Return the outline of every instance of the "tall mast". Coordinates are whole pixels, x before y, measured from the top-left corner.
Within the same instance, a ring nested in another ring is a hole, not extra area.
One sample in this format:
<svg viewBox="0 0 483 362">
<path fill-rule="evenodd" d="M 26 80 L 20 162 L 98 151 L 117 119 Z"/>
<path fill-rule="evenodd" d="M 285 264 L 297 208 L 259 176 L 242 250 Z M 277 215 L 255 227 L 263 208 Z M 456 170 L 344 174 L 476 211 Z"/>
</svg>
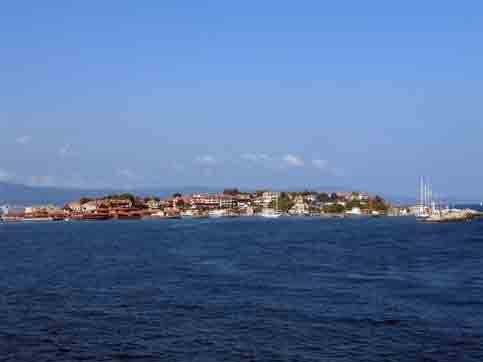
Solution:
<svg viewBox="0 0 483 362">
<path fill-rule="evenodd" d="M 423 204 L 426 208 L 427 202 L 427 185 L 428 184 L 424 183 L 424 202 Z"/>
<path fill-rule="evenodd" d="M 420 203 L 423 208 L 424 205 L 424 179 L 425 178 L 421 177 L 420 182 Z"/>
<path fill-rule="evenodd" d="M 421 206 L 424 207 L 424 178 L 425 177 L 421 176 L 421 183 L 419 191 L 419 196 L 421 199 Z"/>
</svg>

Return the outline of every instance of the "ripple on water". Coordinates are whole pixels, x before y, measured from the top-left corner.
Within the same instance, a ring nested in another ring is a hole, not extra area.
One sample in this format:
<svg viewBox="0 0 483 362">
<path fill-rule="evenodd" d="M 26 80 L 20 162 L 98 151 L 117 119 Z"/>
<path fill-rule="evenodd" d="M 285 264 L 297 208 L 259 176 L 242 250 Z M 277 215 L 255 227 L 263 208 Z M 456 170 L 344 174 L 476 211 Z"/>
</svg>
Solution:
<svg viewBox="0 0 483 362">
<path fill-rule="evenodd" d="M 350 361 L 483 361 L 483 272 L 482 223 L 438 226 L 422 225 L 408 219 L 350 220 L 290 219 L 271 222 L 249 218 L 228 220 L 172 220 L 163 222 L 24 224 L 1 228 L 2 244 L 0 251 L 0 360 L 11 361 L 118 361 L 122 360 L 157 361 Z"/>
</svg>

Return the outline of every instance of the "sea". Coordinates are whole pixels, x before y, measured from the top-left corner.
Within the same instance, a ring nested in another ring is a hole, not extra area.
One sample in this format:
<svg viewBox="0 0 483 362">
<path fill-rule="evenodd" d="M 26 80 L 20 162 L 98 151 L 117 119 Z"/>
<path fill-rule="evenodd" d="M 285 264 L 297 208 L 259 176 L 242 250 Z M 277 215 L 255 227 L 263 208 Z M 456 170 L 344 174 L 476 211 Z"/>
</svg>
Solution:
<svg viewBox="0 0 483 362">
<path fill-rule="evenodd" d="M 0 224 L 0 361 L 345 361 L 483 361 L 483 220 L 451 224 L 423 224 L 412 218 L 361 218 L 331 219 L 295 217 L 275 219 L 244 218 Z"/>
</svg>

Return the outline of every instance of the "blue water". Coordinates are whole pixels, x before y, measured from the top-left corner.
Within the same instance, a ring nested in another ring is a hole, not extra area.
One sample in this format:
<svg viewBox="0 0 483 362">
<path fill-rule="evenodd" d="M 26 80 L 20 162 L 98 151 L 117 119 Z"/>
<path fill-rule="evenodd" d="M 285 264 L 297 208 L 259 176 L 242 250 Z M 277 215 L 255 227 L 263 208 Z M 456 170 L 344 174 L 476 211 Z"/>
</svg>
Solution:
<svg viewBox="0 0 483 362">
<path fill-rule="evenodd" d="M 457 224 L 421 224 L 410 218 L 325 220 L 305 218 L 266 220 L 247 219 L 86 222 L 35 224 L 0 224 L 0 361 L 349 361 L 483 361 L 483 221 Z"/>
</svg>

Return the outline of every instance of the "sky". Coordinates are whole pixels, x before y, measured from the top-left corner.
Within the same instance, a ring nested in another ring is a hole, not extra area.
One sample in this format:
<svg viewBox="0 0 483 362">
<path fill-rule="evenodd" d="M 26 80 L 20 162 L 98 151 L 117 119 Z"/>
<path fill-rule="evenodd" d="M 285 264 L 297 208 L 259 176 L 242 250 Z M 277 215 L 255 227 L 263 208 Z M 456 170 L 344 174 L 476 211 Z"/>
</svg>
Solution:
<svg viewBox="0 0 483 362">
<path fill-rule="evenodd" d="M 26 1 L 3 2 L 0 12 L 0 180 L 32 185 L 92 188 L 200 186 L 253 188 L 266 187 L 280 188 L 338 186 L 396 195 L 416 195 L 422 174 L 431 179 L 434 189 L 442 194 L 483 198 L 483 68 L 483 3 L 479 1 L 319 1 L 247 0 L 238 2 L 217 0 L 177 1 L 172 0 Z"/>
</svg>

